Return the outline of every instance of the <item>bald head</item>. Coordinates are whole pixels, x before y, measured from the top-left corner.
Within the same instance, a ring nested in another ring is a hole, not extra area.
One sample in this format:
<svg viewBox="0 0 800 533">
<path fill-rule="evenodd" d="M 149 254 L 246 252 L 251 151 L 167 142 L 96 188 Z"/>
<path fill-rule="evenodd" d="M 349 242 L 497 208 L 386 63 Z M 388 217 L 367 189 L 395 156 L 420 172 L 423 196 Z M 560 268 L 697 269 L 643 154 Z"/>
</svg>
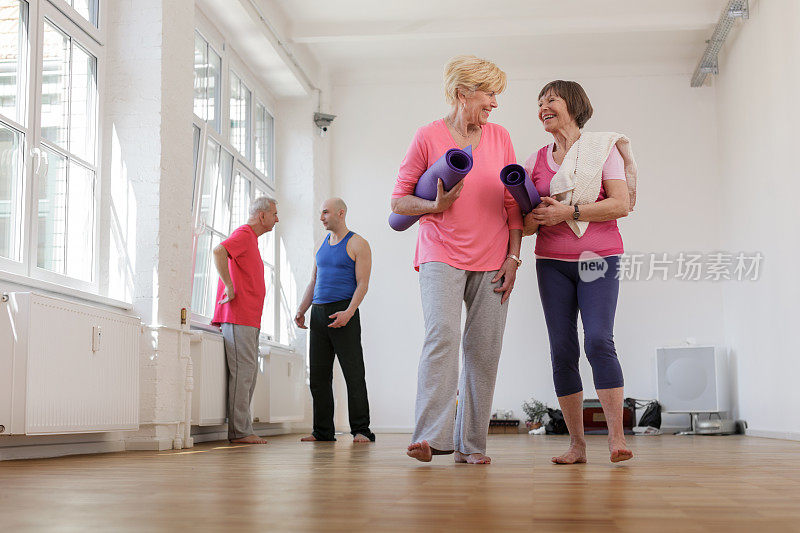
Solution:
<svg viewBox="0 0 800 533">
<path fill-rule="evenodd" d="M 345 217 L 347 212 L 347 207 L 343 199 L 338 197 L 334 197 L 326 200 L 322 203 L 320 219 L 327 230 L 332 231 L 336 233 L 342 229 L 346 229 Z"/>
<path fill-rule="evenodd" d="M 343 211 L 345 215 L 347 211 L 347 207 L 343 199 L 338 197 L 333 197 L 328 199 L 323 202 L 323 209 L 327 209 L 330 211 L 334 211 L 336 212 Z"/>
</svg>

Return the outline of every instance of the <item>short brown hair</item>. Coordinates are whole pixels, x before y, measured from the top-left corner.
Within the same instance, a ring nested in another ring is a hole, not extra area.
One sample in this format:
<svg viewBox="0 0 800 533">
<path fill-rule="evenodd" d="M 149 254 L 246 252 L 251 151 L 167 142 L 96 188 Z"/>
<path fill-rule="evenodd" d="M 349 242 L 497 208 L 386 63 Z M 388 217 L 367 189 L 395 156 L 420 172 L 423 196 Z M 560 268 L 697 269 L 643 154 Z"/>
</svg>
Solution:
<svg viewBox="0 0 800 533">
<path fill-rule="evenodd" d="M 568 113 L 575 121 L 578 127 L 582 129 L 588 120 L 592 117 L 593 109 L 587 94 L 579 83 L 572 81 L 556 80 L 548 83 L 541 89 L 537 101 L 550 92 L 561 98 L 565 101 Z"/>
</svg>

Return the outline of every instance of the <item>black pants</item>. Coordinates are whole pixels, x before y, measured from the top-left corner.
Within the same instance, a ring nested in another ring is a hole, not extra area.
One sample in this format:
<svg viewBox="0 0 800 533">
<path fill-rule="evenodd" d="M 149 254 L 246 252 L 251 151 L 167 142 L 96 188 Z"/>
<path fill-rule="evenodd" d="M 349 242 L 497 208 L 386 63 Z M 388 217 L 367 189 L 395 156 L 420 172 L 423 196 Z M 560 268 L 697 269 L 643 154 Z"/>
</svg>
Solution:
<svg viewBox="0 0 800 533">
<path fill-rule="evenodd" d="M 333 320 L 329 316 L 336 312 L 346 310 L 350 303 L 350 299 L 326 304 L 314 304 L 311 311 L 310 334 L 310 388 L 313 400 L 313 436 L 318 440 L 334 440 L 334 402 L 332 384 L 334 356 L 338 356 L 347 387 L 349 420 L 352 435 L 361 434 L 374 441 L 376 436 L 369 429 L 370 422 L 361 337 L 360 315 L 358 309 L 345 327 L 337 328 L 327 327 Z"/>
</svg>

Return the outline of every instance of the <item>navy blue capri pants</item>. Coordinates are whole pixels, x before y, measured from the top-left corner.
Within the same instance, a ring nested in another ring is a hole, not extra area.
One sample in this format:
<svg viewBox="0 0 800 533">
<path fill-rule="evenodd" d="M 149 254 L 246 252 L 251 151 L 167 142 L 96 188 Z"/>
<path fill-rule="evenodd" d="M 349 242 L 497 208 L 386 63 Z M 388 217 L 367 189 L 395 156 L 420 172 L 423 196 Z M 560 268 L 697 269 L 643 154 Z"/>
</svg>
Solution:
<svg viewBox="0 0 800 533">
<path fill-rule="evenodd" d="M 557 396 L 571 395 L 583 390 L 579 369 L 580 348 L 578 343 L 577 320 L 579 310 L 584 328 L 584 348 L 593 372 L 595 389 L 619 388 L 624 385 L 621 367 L 617 357 L 613 337 L 614 320 L 619 290 L 619 256 L 611 256 L 594 260 L 595 266 L 590 265 L 591 261 L 565 261 L 549 259 L 537 259 L 536 266 L 539 290 L 549 336 L 554 383 Z"/>
</svg>

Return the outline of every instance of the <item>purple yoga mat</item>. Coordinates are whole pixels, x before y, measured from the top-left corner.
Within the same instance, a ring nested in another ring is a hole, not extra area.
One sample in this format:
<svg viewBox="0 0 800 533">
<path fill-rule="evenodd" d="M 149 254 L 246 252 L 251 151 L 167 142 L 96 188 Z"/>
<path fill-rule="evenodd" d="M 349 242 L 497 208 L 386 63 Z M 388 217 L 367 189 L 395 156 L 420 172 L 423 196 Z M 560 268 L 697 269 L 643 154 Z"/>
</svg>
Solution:
<svg viewBox="0 0 800 533">
<path fill-rule="evenodd" d="M 523 167 L 517 164 L 511 164 L 504 167 L 500 173 L 500 178 L 502 182 L 519 205 L 522 212 L 523 216 L 530 212 L 541 202 L 541 198 L 532 181 Z"/>
<path fill-rule="evenodd" d="M 444 189 L 448 191 L 464 178 L 473 166 L 472 149 L 471 145 L 463 149 L 450 149 L 427 169 L 419 179 L 415 188 L 414 196 L 428 200 L 436 200 L 438 179 L 442 179 Z M 396 231 L 404 231 L 417 222 L 422 215 L 417 216 L 401 215 L 392 212 L 389 217 L 389 226 Z"/>
</svg>

